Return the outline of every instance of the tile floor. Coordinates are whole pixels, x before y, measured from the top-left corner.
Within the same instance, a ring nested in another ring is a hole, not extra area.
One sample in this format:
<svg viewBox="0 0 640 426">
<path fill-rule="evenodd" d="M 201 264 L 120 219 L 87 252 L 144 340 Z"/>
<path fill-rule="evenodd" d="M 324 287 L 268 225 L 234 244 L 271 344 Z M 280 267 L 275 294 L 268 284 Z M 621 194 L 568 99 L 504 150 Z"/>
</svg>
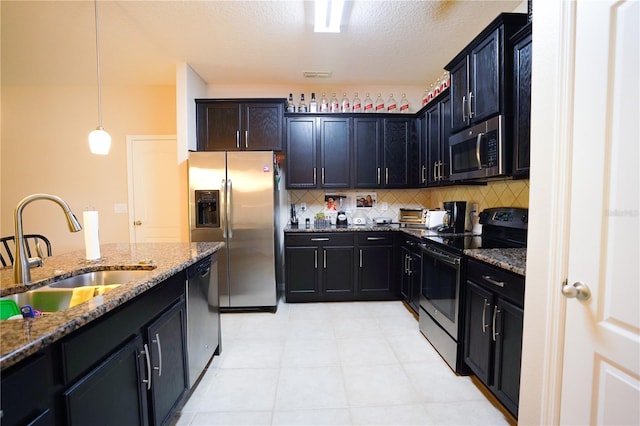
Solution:
<svg viewBox="0 0 640 426">
<path fill-rule="evenodd" d="M 288 304 L 281 302 L 276 313 L 228 313 L 222 315 L 223 354 L 215 358 L 200 382 L 173 421 L 174 425 L 468 425 L 508 425 L 507 419 L 480 391 L 469 378 L 455 375 L 421 334 L 416 320 L 401 302 L 379 302 Z"/>
</svg>

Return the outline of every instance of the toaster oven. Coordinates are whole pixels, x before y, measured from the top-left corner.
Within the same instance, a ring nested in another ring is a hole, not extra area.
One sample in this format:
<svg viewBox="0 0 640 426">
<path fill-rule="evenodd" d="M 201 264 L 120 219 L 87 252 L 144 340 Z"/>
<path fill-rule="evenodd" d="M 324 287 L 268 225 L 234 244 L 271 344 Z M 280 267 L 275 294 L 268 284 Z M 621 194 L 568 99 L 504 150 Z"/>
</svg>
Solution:
<svg viewBox="0 0 640 426">
<path fill-rule="evenodd" d="M 399 223 L 407 225 L 419 225 L 424 226 L 427 220 L 428 209 L 420 208 L 400 208 L 399 215 Z"/>
</svg>

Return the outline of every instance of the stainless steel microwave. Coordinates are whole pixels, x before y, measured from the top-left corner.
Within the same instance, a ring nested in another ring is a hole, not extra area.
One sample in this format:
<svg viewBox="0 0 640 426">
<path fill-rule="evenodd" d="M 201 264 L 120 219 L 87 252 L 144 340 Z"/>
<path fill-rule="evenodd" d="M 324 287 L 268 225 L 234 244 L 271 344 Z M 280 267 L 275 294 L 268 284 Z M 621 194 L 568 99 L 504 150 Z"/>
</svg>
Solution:
<svg viewBox="0 0 640 426">
<path fill-rule="evenodd" d="M 505 131 L 504 117 L 500 115 L 455 134 L 450 137 L 449 141 L 450 179 L 455 180 L 481 179 L 505 175 L 509 172 L 509 165 L 507 161 L 507 151 L 504 138 Z"/>
</svg>

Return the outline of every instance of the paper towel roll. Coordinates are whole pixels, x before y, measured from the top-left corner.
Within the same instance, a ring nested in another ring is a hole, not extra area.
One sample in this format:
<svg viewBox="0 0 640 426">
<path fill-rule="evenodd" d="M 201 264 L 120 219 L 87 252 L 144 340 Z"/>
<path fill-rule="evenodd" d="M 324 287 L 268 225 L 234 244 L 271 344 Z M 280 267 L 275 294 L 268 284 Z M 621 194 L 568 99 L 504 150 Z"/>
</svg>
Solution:
<svg viewBox="0 0 640 426">
<path fill-rule="evenodd" d="M 93 260 L 101 258 L 100 252 L 99 233 L 99 219 L 97 211 L 83 211 L 83 224 L 85 244 L 86 260 Z"/>
</svg>

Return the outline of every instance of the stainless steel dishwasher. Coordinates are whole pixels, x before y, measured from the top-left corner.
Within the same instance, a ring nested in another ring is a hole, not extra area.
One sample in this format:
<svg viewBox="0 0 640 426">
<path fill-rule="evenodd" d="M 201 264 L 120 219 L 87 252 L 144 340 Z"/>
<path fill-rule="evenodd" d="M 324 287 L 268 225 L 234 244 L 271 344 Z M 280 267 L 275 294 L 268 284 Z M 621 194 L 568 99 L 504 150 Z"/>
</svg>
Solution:
<svg viewBox="0 0 640 426">
<path fill-rule="evenodd" d="M 214 354 L 219 354 L 221 350 L 221 340 L 218 285 L 218 273 L 217 252 L 191 266 L 187 270 L 186 292 L 187 296 L 187 329 L 189 372 L 189 386 L 192 387 L 197 381 Z"/>
</svg>

